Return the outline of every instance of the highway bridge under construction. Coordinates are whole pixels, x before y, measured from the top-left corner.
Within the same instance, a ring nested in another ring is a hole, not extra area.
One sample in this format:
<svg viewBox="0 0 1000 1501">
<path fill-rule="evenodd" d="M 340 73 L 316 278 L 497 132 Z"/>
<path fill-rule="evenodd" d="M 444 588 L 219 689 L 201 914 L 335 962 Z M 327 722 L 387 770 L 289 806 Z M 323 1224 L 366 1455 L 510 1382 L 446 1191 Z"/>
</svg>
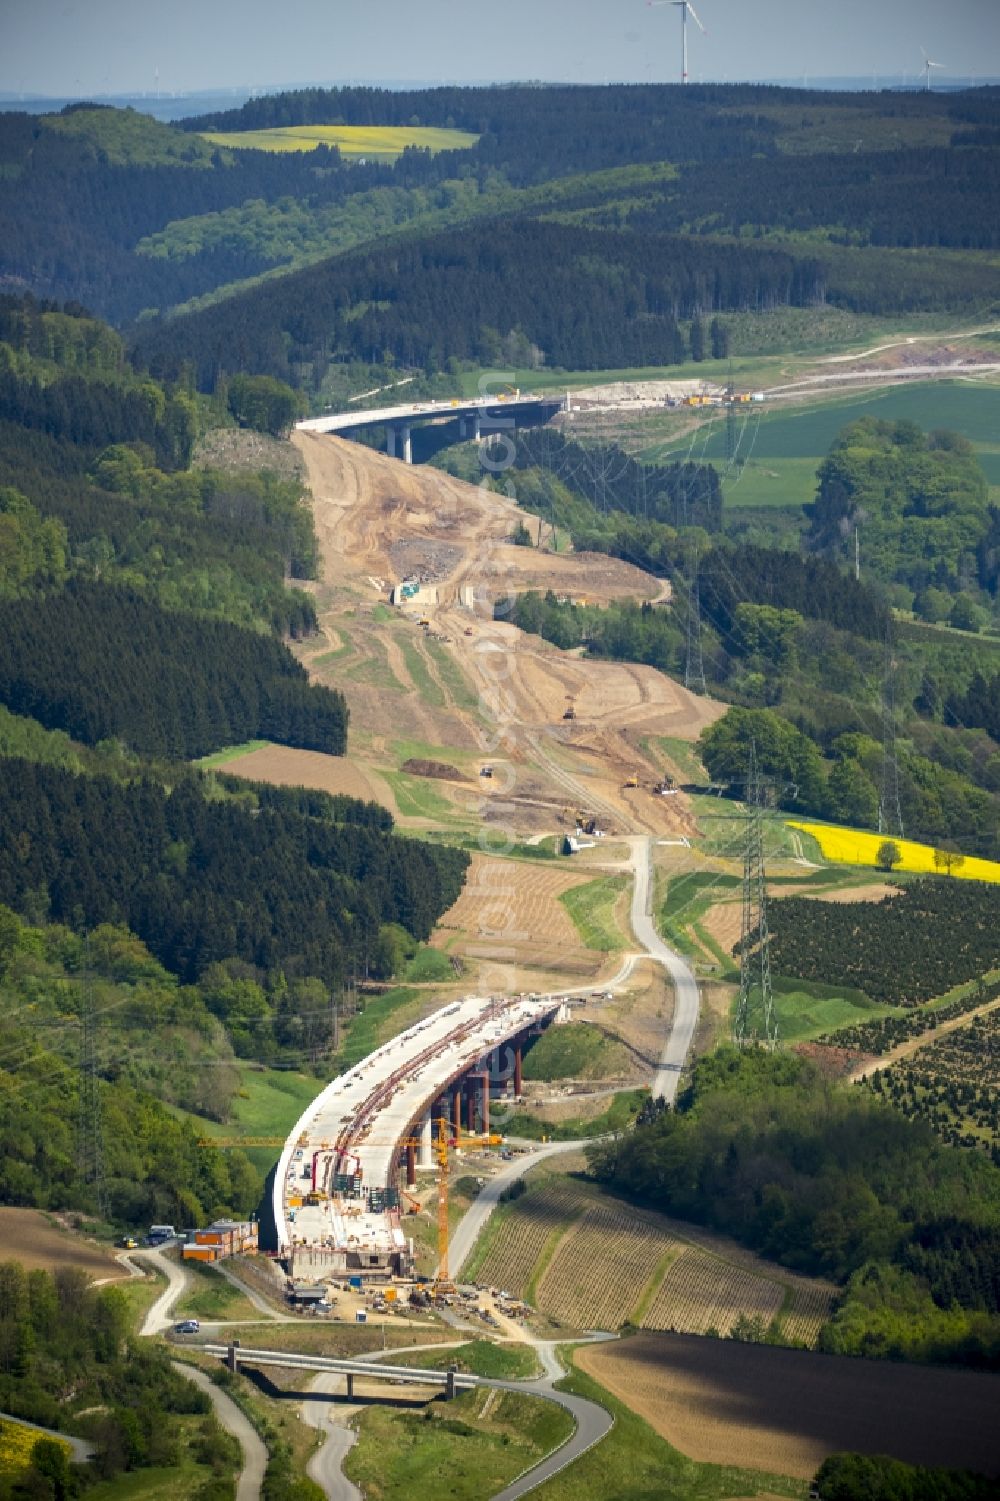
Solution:
<svg viewBox="0 0 1000 1501">
<path fill-rule="evenodd" d="M 273 1210 L 278 1252 L 291 1276 L 315 1281 L 328 1276 L 362 1275 L 367 1281 L 411 1276 L 414 1256 L 401 1222 L 401 1195 L 416 1183 L 418 1173 L 441 1169 L 436 1143 L 458 1140 L 463 1134 L 489 1136 L 491 1096 L 509 1099 L 520 1095 L 522 1049 L 546 1024 L 567 1019 L 566 1001 L 553 996 L 523 995 L 506 998 L 469 997 L 444 1007 L 391 1040 L 327 1086 L 307 1108 L 286 1140 L 273 1180 Z"/>
</svg>

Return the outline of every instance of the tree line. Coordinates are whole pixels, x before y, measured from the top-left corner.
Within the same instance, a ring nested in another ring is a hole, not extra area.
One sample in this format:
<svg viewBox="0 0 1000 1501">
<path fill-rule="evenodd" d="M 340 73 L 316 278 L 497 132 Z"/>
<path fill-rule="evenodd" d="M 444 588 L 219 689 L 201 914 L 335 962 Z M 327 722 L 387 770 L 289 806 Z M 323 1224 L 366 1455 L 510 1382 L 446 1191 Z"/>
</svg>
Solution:
<svg viewBox="0 0 1000 1501">
<path fill-rule="evenodd" d="M 239 1446 L 217 1425 L 208 1397 L 171 1366 L 169 1349 L 152 1341 L 140 1341 L 131 1333 L 128 1302 L 120 1288 L 92 1285 L 83 1271 L 73 1267 L 27 1270 L 15 1261 L 0 1262 L 0 1403 L 5 1411 L 41 1425 L 84 1436 L 94 1444 L 95 1457 L 87 1466 L 71 1464 L 65 1446 L 42 1436 L 24 1469 L 0 1476 L 0 1493 L 6 1501 L 30 1497 L 42 1501 L 67 1501 L 95 1485 L 129 1473 L 139 1480 L 143 1473 L 183 1464 L 201 1481 L 197 1494 L 204 1501 L 220 1501 L 232 1494 L 233 1476 L 240 1459 Z"/>
<path fill-rule="evenodd" d="M 33 718 L 47 728 L 62 730 L 88 745 L 116 738 L 145 755 L 189 759 L 256 737 L 342 756 L 346 747 L 348 711 L 342 694 L 309 682 L 305 671 L 282 643 L 219 620 L 166 610 L 131 589 L 74 579 L 62 590 L 44 597 L 0 601 L 0 631 L 6 644 L 0 668 L 0 701 L 13 713 Z"/>
<path fill-rule="evenodd" d="M 848 244 L 907 247 L 922 246 L 988 250 L 1000 245 L 1000 234 L 990 207 L 1000 192 L 1000 155 L 988 146 L 957 148 L 943 147 L 755 157 L 747 161 L 719 160 L 684 166 L 675 182 L 663 184 L 631 208 L 628 224 L 638 230 L 676 232 L 697 227 L 697 233 L 754 234 L 759 228 L 806 235 L 816 231 Z"/>
<path fill-rule="evenodd" d="M 330 360 L 391 361 L 434 372 L 449 360 L 490 362 L 498 340 L 515 328 L 538 347 L 548 364 L 574 370 L 676 364 L 690 352 L 677 321 L 703 311 L 808 304 L 817 296 L 817 266 L 773 247 L 697 243 L 681 238 L 628 234 L 522 219 L 473 224 L 463 231 L 410 236 L 324 261 L 181 318 L 140 328 L 133 347 L 136 360 L 157 375 L 172 377 L 189 364 L 203 389 L 211 389 L 222 369 L 297 380 L 299 368 Z"/>
<path fill-rule="evenodd" d="M 239 799 L 208 800 L 206 785 L 190 774 L 165 792 L 162 782 L 145 777 L 125 783 L 17 760 L 0 760 L 0 902 L 35 920 L 52 918 L 79 928 L 109 922 L 127 925 L 171 972 L 191 982 L 215 962 L 237 959 L 266 972 L 281 969 L 287 978 L 317 977 L 330 987 L 341 987 L 351 974 L 365 975 L 375 956 L 382 925 L 397 924 L 422 941 L 460 892 L 469 856 L 462 851 L 401 838 L 365 823 L 341 823 L 305 816 L 283 802 L 261 807 Z"/>
<path fill-rule="evenodd" d="M 825 1275 L 846 1286 L 839 1310 L 821 1333 L 821 1348 L 840 1353 L 936 1360 L 997 1368 L 1000 1360 L 1000 1171 L 981 1156 L 962 1155 L 939 1144 L 926 1124 L 910 1121 L 860 1091 L 845 1091 L 824 1078 L 811 1063 L 793 1054 L 723 1049 L 698 1061 L 674 1111 L 650 1112 L 634 1131 L 591 1147 L 588 1160 L 599 1179 L 658 1210 L 717 1229 L 796 1270 Z"/>
</svg>

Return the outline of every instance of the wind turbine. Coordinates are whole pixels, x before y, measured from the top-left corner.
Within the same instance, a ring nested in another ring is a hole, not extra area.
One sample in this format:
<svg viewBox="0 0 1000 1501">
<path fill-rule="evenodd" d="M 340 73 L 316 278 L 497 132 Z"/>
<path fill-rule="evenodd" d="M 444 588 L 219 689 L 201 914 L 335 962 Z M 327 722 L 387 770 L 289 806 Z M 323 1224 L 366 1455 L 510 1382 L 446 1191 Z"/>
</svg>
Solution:
<svg viewBox="0 0 1000 1501">
<path fill-rule="evenodd" d="M 921 51 L 924 59 L 925 91 L 930 91 L 931 85 L 931 70 L 935 68 L 942 68 L 946 65 L 931 60 L 925 50 L 921 47 Z"/>
<path fill-rule="evenodd" d="M 646 0 L 650 8 L 665 4 L 670 4 L 680 9 L 682 25 L 682 63 L 681 84 L 688 84 L 688 54 L 687 31 L 687 17 L 689 12 L 703 34 L 708 34 L 689 0 Z"/>
</svg>

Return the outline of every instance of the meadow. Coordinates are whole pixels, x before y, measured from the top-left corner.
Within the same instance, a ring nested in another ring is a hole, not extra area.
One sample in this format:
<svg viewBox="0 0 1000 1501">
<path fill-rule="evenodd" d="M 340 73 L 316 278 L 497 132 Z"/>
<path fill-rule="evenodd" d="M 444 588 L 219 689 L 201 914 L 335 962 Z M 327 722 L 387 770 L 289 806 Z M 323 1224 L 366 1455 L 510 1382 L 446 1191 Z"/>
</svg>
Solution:
<svg viewBox="0 0 1000 1501">
<path fill-rule="evenodd" d="M 205 133 L 202 138 L 212 145 L 229 149 L 251 149 L 282 153 L 314 151 L 319 145 L 336 146 L 344 156 L 372 160 L 394 161 L 408 147 L 424 148 L 434 154 L 441 151 L 467 149 L 475 144 L 479 137 L 466 132 L 435 127 L 385 126 L 314 125 L 281 127 L 271 129 L 230 133 Z"/>
<path fill-rule="evenodd" d="M 1000 436 L 997 428 L 998 386 L 961 380 L 940 380 L 866 391 L 787 409 L 777 405 L 738 413 L 735 434 L 738 466 L 731 471 L 724 487 L 727 507 L 792 507 L 813 500 L 816 471 L 842 427 L 867 415 L 884 420 L 910 420 L 926 430 L 944 428 L 957 431 L 970 440 L 991 485 L 1000 485 Z M 662 453 L 723 465 L 727 463 L 726 417 L 719 411 L 696 434 L 664 443 Z"/>
</svg>

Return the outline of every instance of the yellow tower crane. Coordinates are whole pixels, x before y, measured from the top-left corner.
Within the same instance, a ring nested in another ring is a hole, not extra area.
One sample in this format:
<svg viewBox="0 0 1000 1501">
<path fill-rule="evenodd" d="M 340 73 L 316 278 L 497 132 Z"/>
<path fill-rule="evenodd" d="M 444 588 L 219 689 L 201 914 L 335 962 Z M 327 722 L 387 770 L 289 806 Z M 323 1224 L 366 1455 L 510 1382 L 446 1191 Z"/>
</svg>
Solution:
<svg viewBox="0 0 1000 1501">
<path fill-rule="evenodd" d="M 438 1132 L 436 1146 L 436 1152 L 439 1171 L 438 1202 L 438 1257 L 437 1282 L 449 1282 L 449 1229 L 448 1206 L 449 1144 L 448 1127 L 445 1117 L 440 1117 L 438 1123 Z"/>
</svg>

